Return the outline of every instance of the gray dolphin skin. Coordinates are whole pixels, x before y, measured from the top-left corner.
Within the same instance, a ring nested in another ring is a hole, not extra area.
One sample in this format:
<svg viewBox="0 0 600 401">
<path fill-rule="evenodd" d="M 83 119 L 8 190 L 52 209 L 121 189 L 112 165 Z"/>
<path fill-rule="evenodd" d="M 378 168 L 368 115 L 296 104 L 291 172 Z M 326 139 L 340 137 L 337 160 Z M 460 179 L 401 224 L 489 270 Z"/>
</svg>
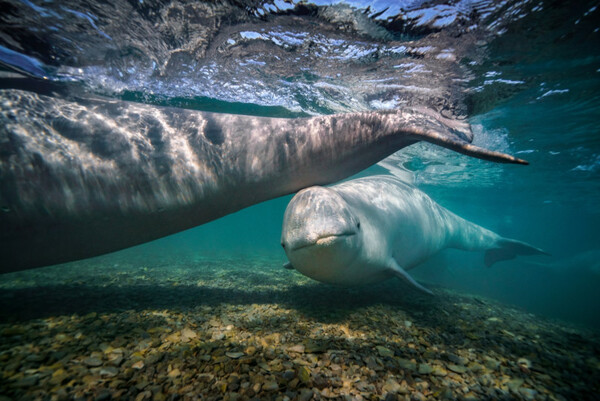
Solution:
<svg viewBox="0 0 600 401">
<path fill-rule="evenodd" d="M 285 212 L 282 231 L 282 245 L 290 262 L 286 267 L 295 269 L 307 276 L 322 282 L 347 286 L 369 284 L 397 277 L 426 293 L 432 293 L 405 272 L 444 248 L 485 251 L 485 265 L 490 266 L 499 261 L 512 259 L 519 255 L 547 254 L 542 250 L 522 242 L 501 237 L 493 232 L 461 218 L 436 203 L 423 192 L 391 176 L 371 176 L 345 182 L 329 187 L 311 187 L 298 192 L 290 202 Z"/>
<path fill-rule="evenodd" d="M 492 161 L 525 164 L 523 160 L 470 145 L 472 137 L 468 124 L 448 119 L 426 108 L 416 108 L 289 119 L 213 113 L 153 106 L 116 100 L 58 95 L 48 96 L 18 89 L 0 90 L 0 250 L 2 254 L 1 272 L 15 271 L 87 258 L 149 241 L 205 223 L 254 204 L 311 186 L 333 183 L 360 171 L 398 150 L 419 141 L 426 141 L 472 156 Z"/>
</svg>

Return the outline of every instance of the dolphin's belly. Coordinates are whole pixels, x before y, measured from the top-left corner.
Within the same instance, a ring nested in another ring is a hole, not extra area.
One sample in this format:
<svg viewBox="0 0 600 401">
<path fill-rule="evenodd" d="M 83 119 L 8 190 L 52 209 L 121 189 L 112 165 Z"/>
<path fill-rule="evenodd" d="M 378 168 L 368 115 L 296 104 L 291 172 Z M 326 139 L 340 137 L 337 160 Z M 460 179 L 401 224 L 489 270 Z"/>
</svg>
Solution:
<svg viewBox="0 0 600 401">
<path fill-rule="evenodd" d="M 335 283 L 344 286 L 356 286 L 372 284 L 386 280 L 393 276 L 388 267 L 379 263 L 374 263 L 371 261 L 364 260 L 359 258 L 352 264 L 348 266 L 343 273 L 343 275 L 340 275 Z"/>
<path fill-rule="evenodd" d="M 302 269 L 297 269 L 303 274 L 315 280 L 325 283 L 349 287 L 372 284 L 386 280 L 392 277 L 392 273 L 384 266 L 373 265 L 361 260 L 357 260 L 356 262 L 341 269 L 322 269 L 318 271 L 312 270 L 307 271 Z"/>
</svg>

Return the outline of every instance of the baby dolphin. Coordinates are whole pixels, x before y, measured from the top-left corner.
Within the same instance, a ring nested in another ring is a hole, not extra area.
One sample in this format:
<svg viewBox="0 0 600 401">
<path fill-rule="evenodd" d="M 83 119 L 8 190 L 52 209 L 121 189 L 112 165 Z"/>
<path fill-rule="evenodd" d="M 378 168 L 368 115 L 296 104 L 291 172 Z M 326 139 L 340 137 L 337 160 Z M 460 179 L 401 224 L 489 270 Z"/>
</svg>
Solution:
<svg viewBox="0 0 600 401">
<path fill-rule="evenodd" d="M 347 286 L 375 283 L 395 276 L 430 294 L 429 290 L 418 283 L 406 272 L 444 248 L 454 248 L 486 251 L 484 261 L 488 267 L 499 261 L 512 259 L 519 255 L 547 254 L 540 249 L 516 240 L 504 238 L 491 231 L 461 218 L 436 203 L 423 192 L 391 176 L 372 176 L 344 182 L 330 187 L 313 186 L 298 192 L 289 203 L 284 216 L 281 243 L 290 262 L 286 267 L 294 268 L 304 275 L 322 282 Z"/>
</svg>

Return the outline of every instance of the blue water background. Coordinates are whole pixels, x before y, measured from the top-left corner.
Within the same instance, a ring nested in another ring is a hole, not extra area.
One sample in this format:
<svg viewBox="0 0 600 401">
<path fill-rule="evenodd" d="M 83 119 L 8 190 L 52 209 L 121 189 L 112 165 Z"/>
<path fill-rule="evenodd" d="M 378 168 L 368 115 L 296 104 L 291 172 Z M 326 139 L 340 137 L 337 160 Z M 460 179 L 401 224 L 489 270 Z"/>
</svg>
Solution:
<svg viewBox="0 0 600 401">
<path fill-rule="evenodd" d="M 416 176 L 425 175 L 420 187 L 438 202 L 458 215 L 507 237 L 526 241 L 547 251 L 552 256 L 524 257 L 487 268 L 483 265 L 483 254 L 448 249 L 410 272 L 417 278 L 429 282 L 500 300 L 542 315 L 600 328 L 600 139 L 600 129 L 597 123 L 600 116 L 600 74 L 596 68 L 600 65 L 598 52 L 590 54 L 585 42 L 580 48 L 569 48 L 565 55 L 559 45 L 543 54 L 536 54 L 535 43 L 530 43 L 512 65 L 494 69 L 501 75 L 521 83 L 507 99 L 471 120 L 485 132 L 500 133 L 510 138 L 510 150 L 531 162 L 530 166 L 492 166 L 500 171 L 491 180 L 486 173 L 487 163 L 476 161 L 472 173 L 460 171 L 458 180 L 447 183 L 420 170 L 427 170 L 428 159 L 411 160 Z M 173 253 L 184 252 L 235 254 L 249 258 L 258 253 L 275 255 L 285 262 L 285 255 L 279 245 L 283 213 L 291 195 L 255 206 L 189 231 L 146 245 L 147 249 L 154 247 Z M 375 166 L 358 175 L 389 173 L 385 169 Z M 462 164 L 474 163 L 468 157 L 451 155 Z M 505 90 L 510 84 L 499 83 L 495 90 Z M 495 54 L 499 59 L 507 54 Z"/>
<path fill-rule="evenodd" d="M 504 33 L 486 44 L 485 60 L 472 67 L 471 94 L 469 98 L 471 121 L 476 129 L 476 143 L 511 153 L 528 160 L 531 166 L 494 165 L 423 145 L 407 151 L 397 164 L 413 177 L 415 184 L 448 209 L 503 236 L 528 242 L 549 252 L 549 257 L 524 257 L 488 268 L 483 266 L 483 254 L 448 250 L 410 272 L 420 280 L 498 299 L 539 314 L 600 328 L 600 155 L 600 61 L 597 2 L 576 2 L 565 14 L 565 7 L 549 1 L 538 10 L 509 24 Z M 279 244 L 282 217 L 290 195 L 254 206 L 194 229 L 124 251 L 122 255 L 146 255 L 148 264 L 152 264 L 157 255 L 177 260 L 192 255 L 219 258 L 233 255 L 250 259 L 269 254 L 283 263 L 287 260 Z M 113 81 L 105 80 L 114 96 L 126 99 L 215 111 L 276 116 L 291 116 L 351 109 L 349 104 L 338 104 L 339 109 L 308 97 L 289 104 L 276 105 L 219 97 L 205 97 L 201 92 L 167 96 L 141 92 L 137 77 L 122 81 L 123 90 L 115 89 Z M 36 76 L 53 75 L 65 80 L 81 78 L 72 69 L 69 77 L 29 56 L 20 56 L 3 47 L 0 52 L 4 63 Z M 153 92 L 173 82 L 149 80 Z M 388 173 L 382 166 L 375 166 L 360 174 Z M 386 9 L 378 2 L 369 2 L 375 11 Z M 412 296 L 409 290 L 397 296 Z M 386 12 L 392 15 L 399 10 L 393 8 Z M 538 6 L 530 3 L 529 10 Z M 98 91 L 96 81 L 91 84 Z"/>
</svg>

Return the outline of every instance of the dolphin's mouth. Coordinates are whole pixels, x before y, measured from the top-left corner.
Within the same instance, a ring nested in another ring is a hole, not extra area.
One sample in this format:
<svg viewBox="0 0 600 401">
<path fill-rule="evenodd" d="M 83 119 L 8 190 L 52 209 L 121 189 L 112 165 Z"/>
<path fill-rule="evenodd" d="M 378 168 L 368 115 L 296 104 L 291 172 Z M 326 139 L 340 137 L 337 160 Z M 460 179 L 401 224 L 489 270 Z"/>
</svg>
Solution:
<svg viewBox="0 0 600 401">
<path fill-rule="evenodd" d="M 320 246 L 330 244 L 336 241 L 341 238 L 349 237 L 357 234 L 355 232 L 346 232 L 348 233 L 334 234 L 327 234 L 320 236 L 315 240 L 300 243 L 290 249 L 294 251 L 315 246 Z"/>
</svg>

